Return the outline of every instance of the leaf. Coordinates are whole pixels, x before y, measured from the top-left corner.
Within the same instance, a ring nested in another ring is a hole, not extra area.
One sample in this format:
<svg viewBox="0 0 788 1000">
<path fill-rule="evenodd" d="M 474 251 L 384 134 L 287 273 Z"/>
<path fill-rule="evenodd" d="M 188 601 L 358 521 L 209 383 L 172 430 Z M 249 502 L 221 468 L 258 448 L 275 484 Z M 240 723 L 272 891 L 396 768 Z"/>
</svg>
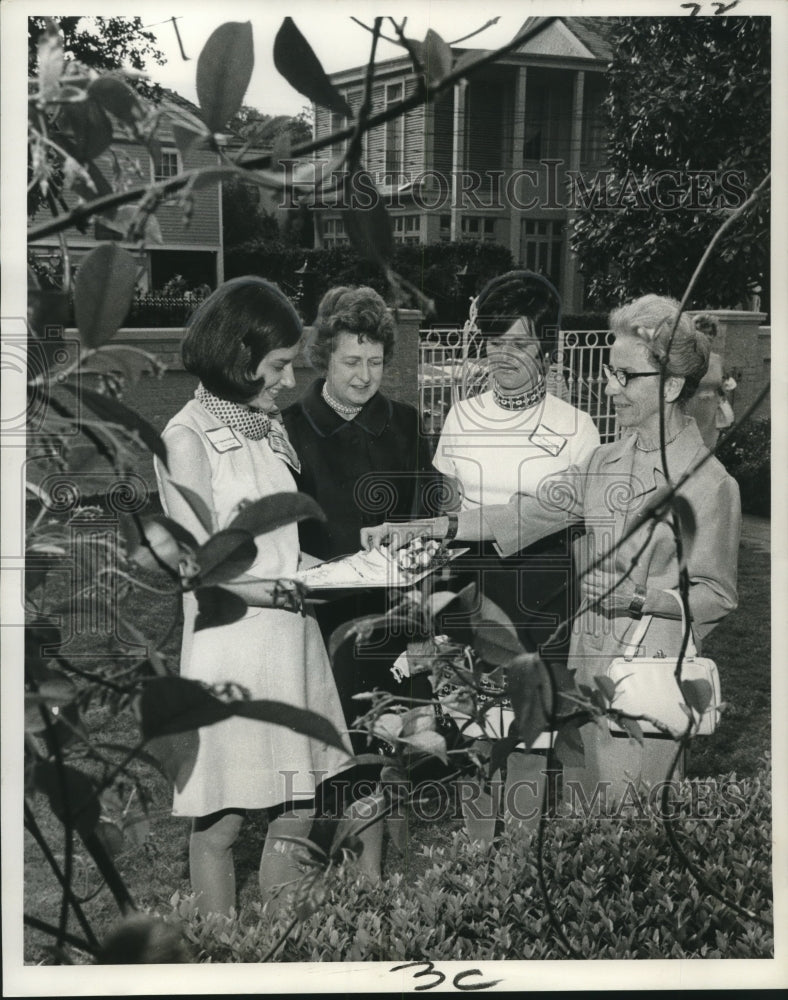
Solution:
<svg viewBox="0 0 788 1000">
<path fill-rule="evenodd" d="M 701 716 L 704 714 L 711 701 L 713 690 L 709 682 L 702 678 L 682 680 L 680 685 L 682 694 L 687 704 Z"/>
<path fill-rule="evenodd" d="M 671 502 L 673 511 L 678 519 L 683 545 L 683 554 L 685 560 L 689 557 L 697 534 L 697 524 L 694 510 L 689 500 L 683 496 L 678 494 L 673 497 Z"/>
<path fill-rule="evenodd" d="M 394 713 L 383 713 L 374 721 L 373 728 L 373 733 L 387 740 L 393 740 L 398 738 L 402 729 L 402 715 Z"/>
<path fill-rule="evenodd" d="M 491 750 L 488 773 L 490 777 L 503 768 L 510 755 L 515 749 L 520 741 L 519 736 L 515 735 L 512 736 L 508 735 L 494 741 Z"/>
<path fill-rule="evenodd" d="M 198 603 L 199 610 L 195 620 L 194 630 L 199 631 L 203 629 L 230 624 L 241 619 L 246 612 L 247 608 L 246 602 L 239 596 L 225 589 L 214 586 L 198 588 L 195 593 Z"/>
<path fill-rule="evenodd" d="M 45 661 L 58 652 L 58 648 L 63 642 L 61 630 L 55 625 L 26 625 L 24 629 L 24 644 L 25 670 L 31 672 L 32 678 L 38 681 L 53 676 L 53 671 L 47 666 Z"/>
<path fill-rule="evenodd" d="M 113 231 L 130 240 L 142 237 L 145 241 L 161 244 L 163 239 L 159 222 L 155 215 L 149 214 L 143 217 L 136 206 L 120 206 L 113 213 L 111 217 L 102 218 L 105 225 Z"/>
<path fill-rule="evenodd" d="M 60 708 L 74 701 L 78 693 L 77 688 L 71 680 L 65 676 L 53 673 L 51 677 L 39 684 L 38 689 L 32 697 L 51 708 Z"/>
<path fill-rule="evenodd" d="M 143 529 L 145 539 L 140 538 L 138 546 L 132 553 L 131 557 L 135 564 L 144 569 L 154 571 L 161 568 L 157 559 L 176 573 L 179 569 L 182 554 L 176 538 L 158 518 L 152 518 L 144 522 Z"/>
<path fill-rule="evenodd" d="M 143 374 L 156 374 L 158 362 L 153 356 L 137 348 L 124 345 L 113 345 L 108 347 L 101 347 L 87 357 L 80 370 L 94 372 L 102 374 L 114 374 L 133 384 L 139 381 Z"/>
<path fill-rule="evenodd" d="M 63 106 L 60 113 L 59 122 L 70 136 L 73 143 L 72 148 L 74 157 L 82 164 L 94 160 L 111 145 L 113 137 L 112 123 L 101 106 L 89 98 L 80 101 L 67 104 Z"/>
<path fill-rule="evenodd" d="M 644 746 L 644 737 L 642 729 L 637 720 L 625 718 L 620 718 L 617 722 L 626 732 L 642 746 Z"/>
<path fill-rule="evenodd" d="M 616 683 L 610 678 L 603 675 L 596 675 L 593 679 L 598 688 L 602 692 L 609 703 L 614 701 L 616 693 Z"/>
<path fill-rule="evenodd" d="M 523 653 L 515 658 L 506 669 L 506 692 L 511 700 L 514 717 L 508 735 L 520 737 L 529 748 L 548 725 L 552 694 L 548 670 L 537 653 Z"/>
<path fill-rule="evenodd" d="M 283 726 L 343 752 L 350 758 L 350 753 L 342 737 L 331 721 L 316 712 L 273 700 L 252 700 L 250 701 L 234 701 L 229 704 L 232 714 L 241 717 Z"/>
<path fill-rule="evenodd" d="M 315 103 L 347 118 L 353 118 L 352 109 L 330 81 L 312 48 L 290 17 L 285 17 L 274 41 L 274 63 L 277 70 L 292 87 Z"/>
<path fill-rule="evenodd" d="M 583 767 L 585 763 L 584 746 L 581 732 L 578 726 L 573 724 L 566 724 L 559 729 L 554 745 L 555 754 L 565 768 L 574 767 Z"/>
<path fill-rule="evenodd" d="M 84 166 L 89 178 L 89 182 L 81 177 L 74 178 L 72 185 L 72 190 L 85 201 L 91 201 L 95 199 L 112 193 L 113 189 L 96 163 L 90 162 Z M 118 210 L 110 207 L 99 217 L 106 222 L 112 221 Z"/>
<path fill-rule="evenodd" d="M 141 734 L 145 742 L 165 736 L 170 736 L 216 723 L 231 716 L 228 704 L 218 699 L 202 684 L 185 678 L 172 676 L 149 680 L 143 688 L 139 703 L 139 713 Z"/>
<path fill-rule="evenodd" d="M 183 732 L 151 738 L 149 742 L 149 750 L 166 776 L 178 791 L 182 791 L 193 771 L 196 761 L 200 743 L 199 733 L 195 730 L 190 730 Z"/>
<path fill-rule="evenodd" d="M 75 280 L 74 293 L 75 318 L 82 343 L 87 347 L 97 347 L 113 337 L 128 313 L 132 300 L 138 273 L 138 265 L 131 253 L 108 242 L 89 252 L 81 263 Z"/>
<path fill-rule="evenodd" d="M 369 639 L 376 628 L 388 628 L 394 631 L 403 631 L 412 627 L 413 623 L 409 616 L 390 611 L 383 615 L 368 615 L 345 623 L 334 630 L 329 639 L 328 648 L 329 656 L 332 660 L 340 646 L 352 637 L 362 641 Z"/>
<path fill-rule="evenodd" d="M 432 730 L 423 730 L 406 737 L 400 736 L 401 741 L 419 752 L 437 757 L 443 764 L 448 764 L 446 742 L 443 736 Z"/>
<path fill-rule="evenodd" d="M 457 602 L 459 608 L 467 612 L 471 610 L 476 599 L 477 587 L 475 582 L 471 582 L 456 593 L 450 590 L 434 592 L 428 595 L 427 604 L 431 615 L 435 617 L 444 612 L 452 603 Z"/>
<path fill-rule="evenodd" d="M 133 126 L 143 115 L 143 110 L 139 99 L 135 91 L 121 80 L 110 75 L 104 75 L 91 82 L 88 88 L 88 96 L 93 99 L 106 110 L 110 112 L 127 125 Z"/>
<path fill-rule="evenodd" d="M 184 527 L 166 515 L 161 514 L 157 514 L 148 519 L 145 524 L 156 523 L 162 525 L 170 533 L 180 546 L 196 551 L 199 546 L 193 535 Z"/>
<path fill-rule="evenodd" d="M 210 535 L 213 531 L 212 515 L 206 503 L 200 495 L 193 490 L 187 487 L 171 481 L 171 485 L 181 494 L 205 531 Z"/>
<path fill-rule="evenodd" d="M 63 292 L 47 289 L 33 289 L 28 292 L 28 320 L 31 328 L 42 340 L 46 335 L 47 327 L 57 327 L 64 328 L 69 325 L 70 304 L 68 295 Z"/>
<path fill-rule="evenodd" d="M 45 30 L 39 38 L 37 49 L 37 65 L 40 99 L 44 102 L 55 99 L 59 96 L 60 82 L 64 66 L 63 37 L 56 22 L 47 17 Z"/>
<path fill-rule="evenodd" d="M 430 28 L 426 33 L 423 43 L 415 43 L 415 47 L 425 73 L 426 81 L 428 85 L 436 83 L 449 74 L 452 69 L 453 56 L 450 48 L 443 38 Z"/>
<path fill-rule="evenodd" d="M 228 529 L 215 533 L 194 555 L 199 568 L 198 587 L 210 586 L 233 579 L 247 570 L 257 558 L 257 547 L 253 538 L 248 532 Z"/>
<path fill-rule="evenodd" d="M 254 537 L 273 531 L 285 525 L 311 518 L 321 521 L 326 521 L 325 515 L 315 500 L 304 493 L 281 492 L 264 497 L 246 504 L 235 518 L 226 526 L 228 530 L 244 530 Z"/>
<path fill-rule="evenodd" d="M 408 711 L 401 716 L 402 723 L 401 732 L 401 738 L 408 737 L 420 732 L 426 731 L 435 730 L 436 726 L 434 708 L 430 705 L 423 705 Z"/>
<path fill-rule="evenodd" d="M 474 623 L 473 647 L 475 652 L 487 663 L 493 666 L 507 665 L 513 658 L 524 653 L 523 648 L 514 632 L 497 622 L 482 619 Z"/>
<path fill-rule="evenodd" d="M 65 826 L 69 819 L 81 836 L 89 835 L 98 824 L 100 813 L 99 802 L 93 782 L 86 775 L 69 765 L 60 766 L 47 761 L 40 761 L 35 765 L 33 779 L 37 789 L 47 795 L 53 813 Z"/>
<path fill-rule="evenodd" d="M 199 103 L 205 123 L 212 133 L 219 132 L 240 108 L 251 78 L 254 65 L 254 48 L 251 22 L 226 22 L 212 33 L 202 50 L 197 62 L 196 86 Z"/>
<path fill-rule="evenodd" d="M 182 157 L 193 148 L 198 141 L 205 140 L 209 134 L 206 130 L 200 131 L 191 127 L 180 124 L 173 123 L 171 127 L 176 146 Z"/>
<path fill-rule="evenodd" d="M 168 463 L 166 445 L 156 430 L 137 413 L 113 398 L 83 387 L 76 388 L 68 383 L 63 383 L 62 387 L 77 395 L 98 416 L 109 423 L 119 424 L 126 429 L 137 433 L 145 446 L 167 467 Z"/>
<path fill-rule="evenodd" d="M 332 723 L 317 713 L 273 700 L 258 700 L 223 702 L 217 698 L 200 683 L 180 677 L 151 679 L 144 687 L 139 704 L 141 733 L 145 741 L 189 731 L 236 716 L 282 726 L 346 752 L 347 748 Z"/>
<path fill-rule="evenodd" d="M 371 175 L 366 170 L 358 170 L 345 178 L 344 186 L 347 208 L 342 209 L 342 215 L 350 241 L 362 257 L 380 265 L 385 265 L 392 257 L 394 245 L 391 219 Z"/>
</svg>

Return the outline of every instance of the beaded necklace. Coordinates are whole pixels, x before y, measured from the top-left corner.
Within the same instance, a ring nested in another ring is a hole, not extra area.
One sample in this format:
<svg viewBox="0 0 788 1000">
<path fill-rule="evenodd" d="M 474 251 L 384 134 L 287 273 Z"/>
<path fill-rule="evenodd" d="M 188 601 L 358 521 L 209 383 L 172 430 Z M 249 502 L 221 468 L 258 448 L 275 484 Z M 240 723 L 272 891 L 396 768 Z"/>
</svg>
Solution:
<svg viewBox="0 0 788 1000">
<path fill-rule="evenodd" d="M 329 394 L 324 382 L 322 390 L 322 397 L 327 404 L 336 412 L 347 419 L 352 419 L 360 413 L 363 407 L 360 405 L 348 405 L 340 403 Z"/>
<path fill-rule="evenodd" d="M 546 393 L 546 382 L 541 376 L 535 386 L 523 393 L 513 396 L 502 394 L 498 388 L 497 384 L 493 381 L 493 396 L 497 405 L 504 409 L 511 410 L 520 410 L 529 408 L 544 400 Z"/>
</svg>

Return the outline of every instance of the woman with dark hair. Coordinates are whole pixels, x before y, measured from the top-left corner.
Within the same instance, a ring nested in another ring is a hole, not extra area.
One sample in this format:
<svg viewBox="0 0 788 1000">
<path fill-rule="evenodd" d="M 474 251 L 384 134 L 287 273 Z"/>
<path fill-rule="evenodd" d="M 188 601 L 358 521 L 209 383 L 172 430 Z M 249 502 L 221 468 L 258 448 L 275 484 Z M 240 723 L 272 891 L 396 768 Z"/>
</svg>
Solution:
<svg viewBox="0 0 788 1000">
<path fill-rule="evenodd" d="M 591 417 L 548 391 L 547 375 L 560 328 L 560 301 L 557 291 L 543 275 L 514 270 L 490 281 L 472 304 L 470 321 L 482 338 L 489 380 L 488 390 L 457 402 L 448 413 L 432 463 L 453 485 L 445 493 L 458 497 L 460 511 L 478 511 L 491 504 L 507 503 L 514 493 L 536 490 L 542 479 L 587 459 L 599 444 L 599 435 Z M 525 649 L 532 652 L 552 638 L 558 625 L 574 613 L 576 601 L 572 555 L 573 532 L 566 527 L 502 559 L 493 542 L 482 542 L 454 564 L 462 582 L 473 577 L 481 592 L 501 608 L 511 620 Z M 515 782 L 531 782 L 540 801 L 546 766 L 543 757 L 517 750 L 509 756 L 506 771 L 507 789 Z M 491 799 L 480 795 L 475 811 L 486 809 L 486 819 L 473 824 L 467 806 L 466 817 L 471 835 L 484 841 L 491 840 L 496 822 Z M 552 662 L 564 661 L 568 653 L 568 632 L 549 646 Z"/>
<path fill-rule="evenodd" d="M 509 272 L 487 283 L 472 306 L 472 322 L 482 336 L 490 384 L 487 390 L 457 402 L 447 415 L 432 463 L 454 486 L 445 492 L 459 497 L 459 510 L 477 510 L 483 506 L 506 502 L 517 492 L 534 491 L 541 480 L 587 458 L 599 444 L 599 434 L 590 416 L 547 391 L 547 370 L 557 342 L 560 319 L 559 295 L 547 279 L 528 271 Z M 499 604 L 511 619 L 526 650 L 535 650 L 573 610 L 572 597 L 571 540 L 565 530 L 531 546 L 513 558 L 502 560 L 492 545 L 485 544 L 464 562 L 474 564 L 484 594 Z"/>
<path fill-rule="evenodd" d="M 680 566 L 670 525 L 641 517 L 646 507 L 668 486 L 663 472 L 662 443 L 670 479 L 676 484 L 689 469 L 696 469 L 678 491 L 694 521 L 694 538 L 687 538 L 683 553 L 689 580 L 689 603 L 696 645 L 737 604 L 736 577 L 741 515 L 738 486 L 717 460 L 709 457 L 694 420 L 684 410 L 708 368 L 709 341 L 673 299 L 648 294 L 612 312 L 610 322 L 615 337 L 605 375 L 623 437 L 596 449 L 589 457 L 560 474 L 543 479 L 535 492 L 525 488 L 508 502 L 460 512 L 453 527 L 446 516 L 408 526 L 389 524 L 364 533 L 361 540 L 369 547 L 390 538 L 399 546 L 416 534 L 442 538 L 450 529 L 458 538 L 493 540 L 504 555 L 514 553 L 569 522 L 584 521 L 579 615 L 572 633 L 569 663 L 575 670 L 575 680 L 594 689 L 594 681 L 617 656 L 631 655 L 630 639 L 642 615 L 652 616 L 641 649 L 644 656 L 677 656 L 684 635 L 674 591 L 679 585 Z M 675 755 L 675 743 L 668 738 L 646 736 L 642 745 L 593 721 L 581 727 L 585 765 L 563 771 L 565 791 L 585 797 L 585 803 L 615 803 L 630 793 L 631 788 L 665 781 Z"/>
<path fill-rule="evenodd" d="M 294 386 L 292 364 L 298 350 L 303 327 L 292 305 L 277 287 L 255 276 L 229 280 L 200 305 L 191 320 L 183 347 L 184 366 L 201 380 L 194 397 L 170 421 L 162 434 L 168 451 L 169 471 L 155 462 L 163 509 L 202 542 L 209 535 L 177 487 L 185 486 L 201 498 L 211 515 L 213 533 L 225 527 L 246 503 L 274 493 L 294 492 L 298 460 L 279 420 L 275 397 L 282 388 Z M 310 835 L 316 774 L 332 775 L 344 768 L 346 756 L 282 726 L 235 717 L 198 730 L 194 767 L 176 782 L 173 813 L 193 818 L 189 852 L 191 880 L 201 913 L 227 913 L 235 903 L 235 880 L 232 850 L 247 809 L 269 809 L 269 825 L 258 876 L 264 901 L 272 898 L 274 887 L 298 877 L 287 837 Z M 239 684 L 255 699 L 272 699 L 315 710 L 343 728 L 341 708 L 320 631 L 314 618 L 289 609 L 275 581 L 292 578 L 300 562 L 297 526 L 292 523 L 259 536 L 257 561 L 241 576 L 221 586 L 243 597 L 248 609 L 237 622 L 208 628 L 194 628 L 198 605 L 193 594 L 185 592 L 181 675 L 208 684 Z"/>
</svg>

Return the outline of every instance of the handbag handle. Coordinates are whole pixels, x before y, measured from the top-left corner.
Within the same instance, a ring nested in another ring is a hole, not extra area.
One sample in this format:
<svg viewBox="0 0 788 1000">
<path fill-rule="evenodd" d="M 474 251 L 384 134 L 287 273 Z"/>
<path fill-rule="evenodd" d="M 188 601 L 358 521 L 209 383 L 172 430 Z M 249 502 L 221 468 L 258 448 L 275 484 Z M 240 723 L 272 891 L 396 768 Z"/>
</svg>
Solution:
<svg viewBox="0 0 788 1000">
<path fill-rule="evenodd" d="M 641 619 L 630 640 L 626 643 L 623 655 L 625 659 L 630 660 L 635 657 L 650 625 L 653 615 L 644 615 Z M 682 627 L 682 636 L 686 628 L 686 620 L 683 603 L 680 594 L 675 590 L 667 590 L 663 591 L 669 594 L 677 601 L 680 610 Z M 695 659 L 697 652 L 691 628 L 685 653 L 686 659 Z"/>
</svg>

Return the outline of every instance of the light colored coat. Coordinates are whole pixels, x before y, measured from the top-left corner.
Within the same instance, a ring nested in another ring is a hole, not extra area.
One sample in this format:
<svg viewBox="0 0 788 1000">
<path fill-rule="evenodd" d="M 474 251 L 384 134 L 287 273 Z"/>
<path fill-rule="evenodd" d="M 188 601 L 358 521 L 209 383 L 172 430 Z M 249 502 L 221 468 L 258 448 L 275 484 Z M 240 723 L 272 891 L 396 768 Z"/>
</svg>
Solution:
<svg viewBox="0 0 788 1000">
<path fill-rule="evenodd" d="M 606 615 L 590 603 L 617 582 L 629 594 L 637 583 L 649 591 L 678 589 L 679 563 L 670 525 L 645 521 L 629 538 L 621 540 L 649 503 L 667 489 L 659 452 L 643 452 L 636 448 L 634 435 L 598 448 L 587 462 L 541 482 L 536 496 L 516 494 L 508 504 L 484 509 L 485 520 L 503 555 L 511 554 L 570 521 L 584 520 L 587 533 L 576 544 L 581 572 L 621 542 L 617 550 L 598 568 L 587 573 L 580 580 L 581 613 L 573 628 L 569 666 L 575 669 L 576 682 L 593 684 L 594 675 L 603 674 L 611 659 L 621 655 L 637 621 L 625 613 Z M 736 578 L 741 522 L 739 487 L 716 458 L 707 460 L 679 490 L 694 520 L 694 538 L 687 532 L 685 554 L 690 582 L 689 598 L 696 644 L 737 604 Z M 675 745 L 670 741 L 649 739 L 644 752 L 631 741 L 611 738 L 607 725 L 583 726 L 586 765 L 581 778 L 587 795 L 593 794 L 599 779 L 620 783 L 622 776 L 652 781 L 663 779 Z M 674 483 L 707 453 L 695 421 L 690 419 L 678 437 L 666 447 L 668 470 Z M 654 617 L 641 649 L 645 655 L 677 656 L 682 632 L 677 609 L 671 617 Z"/>
</svg>

